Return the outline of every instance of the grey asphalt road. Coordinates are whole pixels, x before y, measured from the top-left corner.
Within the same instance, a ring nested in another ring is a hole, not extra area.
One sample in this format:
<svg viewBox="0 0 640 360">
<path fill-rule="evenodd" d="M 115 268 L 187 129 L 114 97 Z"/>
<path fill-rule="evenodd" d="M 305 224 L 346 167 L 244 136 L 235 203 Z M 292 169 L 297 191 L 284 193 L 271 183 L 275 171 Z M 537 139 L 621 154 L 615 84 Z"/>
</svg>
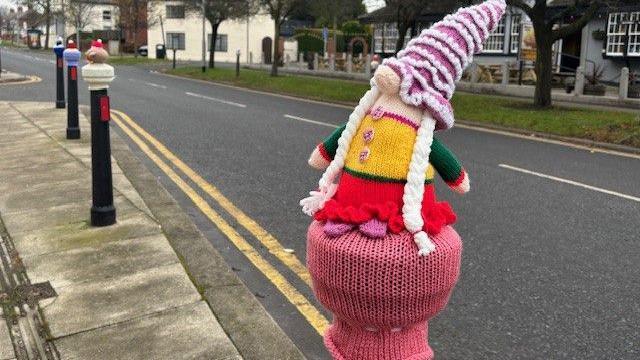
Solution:
<svg viewBox="0 0 640 360">
<path fill-rule="evenodd" d="M 640 159 L 467 129 L 458 128 L 438 136 L 457 153 L 471 176 L 472 192 L 463 197 L 450 193 L 441 181 L 437 186 L 439 197 L 450 201 L 459 218 L 456 228 L 464 240 L 463 273 L 448 306 L 430 325 L 430 342 L 440 359 L 640 359 Z M 112 108 L 124 111 L 248 214 L 304 261 L 306 228 L 310 220 L 301 213 L 297 202 L 316 186 L 320 174 L 306 166 L 306 158 L 317 142 L 333 130 L 329 126 L 297 120 L 286 115 L 336 125 L 345 122 L 350 112 L 347 108 L 279 97 L 160 75 L 139 67 L 120 66 L 110 91 Z M 306 356 L 312 359 L 328 358 L 317 333 L 294 308 L 143 154 L 132 143 L 132 147 L 161 180 Z M 54 101 L 53 57 L 24 51 L 3 49 L 2 65 L 7 70 L 40 76 L 44 82 L 30 85 L 0 87 L 0 99 Z M 263 249 L 259 250 L 303 294 L 312 299 L 311 291 Z M 80 84 L 81 103 L 87 104 L 88 93 L 84 84 Z M 250 240 L 250 234 L 237 226 L 239 232 Z"/>
</svg>

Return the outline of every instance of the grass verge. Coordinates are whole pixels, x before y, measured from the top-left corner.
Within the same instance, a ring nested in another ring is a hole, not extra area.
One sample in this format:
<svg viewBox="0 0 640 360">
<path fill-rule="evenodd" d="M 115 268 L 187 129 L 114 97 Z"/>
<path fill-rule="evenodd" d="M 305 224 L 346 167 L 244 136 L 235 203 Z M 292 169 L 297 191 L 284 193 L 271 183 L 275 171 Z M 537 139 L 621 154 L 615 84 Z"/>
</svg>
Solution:
<svg viewBox="0 0 640 360">
<path fill-rule="evenodd" d="M 117 55 L 109 57 L 108 63 L 118 65 L 125 65 L 148 64 L 152 64 L 156 63 L 159 64 L 168 63 L 168 60 L 164 59 L 158 59 L 145 57 L 141 56 L 135 57 L 132 55 L 124 55 L 122 56 Z"/>
<path fill-rule="evenodd" d="M 531 105 L 530 101 L 464 93 L 457 93 L 452 100 L 456 118 L 481 124 L 486 124 L 563 136 L 636 147 L 640 147 L 640 113 L 621 112 L 572 107 L 555 106 L 548 109 L 538 109 Z M 294 75 L 283 75 L 271 78 L 267 72 L 256 70 L 242 69 L 240 77 L 235 77 L 235 69 L 219 68 L 202 73 L 200 67 L 184 67 L 168 71 L 170 74 L 230 84 L 242 87 L 324 101 L 355 104 L 369 87 L 366 83 L 361 82 Z"/>
</svg>

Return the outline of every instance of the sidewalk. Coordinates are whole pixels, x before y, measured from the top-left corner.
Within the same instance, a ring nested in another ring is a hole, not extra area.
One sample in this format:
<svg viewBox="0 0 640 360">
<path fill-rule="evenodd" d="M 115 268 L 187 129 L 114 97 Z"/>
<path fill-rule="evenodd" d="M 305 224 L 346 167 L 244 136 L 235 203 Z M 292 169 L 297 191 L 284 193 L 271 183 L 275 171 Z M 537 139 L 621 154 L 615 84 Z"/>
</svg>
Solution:
<svg viewBox="0 0 640 360">
<path fill-rule="evenodd" d="M 151 174 L 138 163 L 129 149 L 112 130 L 114 199 L 119 223 L 106 228 L 93 228 L 87 224 L 91 200 L 91 180 L 90 129 L 86 119 L 81 113 L 82 140 L 65 140 L 66 111 L 54 109 L 50 103 L 0 102 L 0 111 L 3 115 L 0 128 L 0 260 L 0 298 L 6 322 L 0 320 L 0 359 L 31 359 L 37 353 L 48 359 L 179 359 L 303 358 L 300 353 L 249 292 Z M 251 310 L 252 319 L 236 315 Z M 264 344 L 248 346 L 257 339 L 262 339 Z M 137 191 L 143 186 L 147 197 Z"/>
</svg>

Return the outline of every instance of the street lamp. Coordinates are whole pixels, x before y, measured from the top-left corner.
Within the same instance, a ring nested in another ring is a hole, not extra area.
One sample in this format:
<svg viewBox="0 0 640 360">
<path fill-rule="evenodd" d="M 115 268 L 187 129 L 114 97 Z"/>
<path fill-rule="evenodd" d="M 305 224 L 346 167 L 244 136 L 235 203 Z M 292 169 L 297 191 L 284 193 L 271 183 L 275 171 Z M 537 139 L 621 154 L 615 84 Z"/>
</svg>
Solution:
<svg viewBox="0 0 640 360">
<path fill-rule="evenodd" d="M 202 0 L 202 72 L 204 73 L 206 70 L 206 36 L 205 25 L 206 13 L 205 0 Z"/>
</svg>

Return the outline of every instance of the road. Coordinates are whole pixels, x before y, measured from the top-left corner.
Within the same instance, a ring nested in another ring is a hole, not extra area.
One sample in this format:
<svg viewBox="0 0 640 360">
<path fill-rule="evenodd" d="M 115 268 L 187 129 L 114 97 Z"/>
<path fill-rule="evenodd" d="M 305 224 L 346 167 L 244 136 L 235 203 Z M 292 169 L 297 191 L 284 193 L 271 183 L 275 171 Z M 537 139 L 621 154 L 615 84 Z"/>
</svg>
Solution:
<svg viewBox="0 0 640 360">
<path fill-rule="evenodd" d="M 459 216 L 455 227 L 464 240 L 462 275 L 448 306 L 430 325 L 430 343 L 440 359 L 638 359 L 640 350 L 640 158 L 537 140 L 460 127 L 439 136 L 457 154 L 470 174 L 473 190 L 464 197 L 449 192 L 441 181 L 437 186 L 439 197 L 448 200 Z M 193 177 L 185 178 L 212 209 L 218 212 L 271 266 L 272 271 L 249 260 L 211 218 L 117 125 L 113 124 L 145 163 L 158 177 L 291 338 L 310 359 L 328 359 L 317 330 L 318 324 L 290 300 L 300 294 L 326 318 L 331 318 L 313 298 L 311 290 L 292 268 L 295 262 L 304 263 L 306 229 L 310 220 L 301 213 L 297 202 L 316 186 L 320 174 L 305 165 L 313 146 L 349 117 L 349 108 L 304 101 L 161 75 L 139 67 L 117 66 L 117 77 L 110 89 L 112 107 L 122 111 L 190 168 L 205 183 L 214 186 L 239 212 L 207 193 Z M 6 70 L 42 77 L 41 83 L 0 87 L 0 100 L 54 101 L 54 72 L 51 56 L 4 48 L 2 62 Z M 85 84 L 80 83 L 81 104 L 87 104 L 88 94 Z M 274 286 L 273 276 L 282 276 L 290 287 Z M 276 239 L 282 246 L 268 252 L 268 239 Z M 260 235 L 262 229 L 273 237 Z"/>
</svg>

